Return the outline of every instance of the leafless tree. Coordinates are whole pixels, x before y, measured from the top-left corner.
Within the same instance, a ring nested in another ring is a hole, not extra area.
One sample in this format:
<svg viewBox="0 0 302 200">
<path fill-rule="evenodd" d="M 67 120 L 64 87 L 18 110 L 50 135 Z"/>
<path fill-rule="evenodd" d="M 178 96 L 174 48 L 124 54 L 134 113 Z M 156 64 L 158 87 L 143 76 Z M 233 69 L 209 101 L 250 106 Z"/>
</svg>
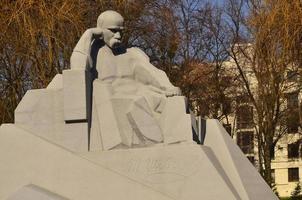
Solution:
<svg viewBox="0 0 302 200">
<path fill-rule="evenodd" d="M 271 164 L 272 154 L 278 141 L 288 132 L 285 121 L 288 121 L 289 112 L 286 108 L 286 94 L 300 89 L 296 84 L 291 83 L 286 75 L 288 71 L 292 70 L 297 71 L 297 67 L 298 58 L 294 56 L 293 52 L 299 52 L 298 47 L 291 44 L 296 44 L 294 39 L 290 37 L 288 31 L 292 30 L 293 33 L 300 32 L 298 24 L 302 22 L 293 19 L 289 20 L 289 16 L 296 12 L 288 11 L 295 7 L 299 1 L 257 1 L 229 0 L 226 13 L 229 18 L 229 29 L 232 34 L 233 45 L 230 46 L 230 54 L 235 64 L 238 73 L 240 77 L 239 81 L 242 86 L 241 92 L 249 97 L 249 101 L 255 109 L 255 121 L 256 139 L 259 156 L 259 170 L 270 186 L 272 182 L 271 173 Z M 294 23 L 297 23 L 295 27 Z"/>
</svg>

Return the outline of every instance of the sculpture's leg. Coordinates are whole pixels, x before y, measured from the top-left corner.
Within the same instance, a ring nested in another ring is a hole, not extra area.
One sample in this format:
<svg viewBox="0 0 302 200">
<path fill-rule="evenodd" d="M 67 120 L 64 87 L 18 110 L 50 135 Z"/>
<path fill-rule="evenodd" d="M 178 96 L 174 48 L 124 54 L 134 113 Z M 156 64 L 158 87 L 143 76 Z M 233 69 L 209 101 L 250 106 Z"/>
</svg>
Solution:
<svg viewBox="0 0 302 200">
<path fill-rule="evenodd" d="M 100 121 L 97 114 L 96 107 L 93 102 L 92 110 L 92 114 L 91 125 L 90 134 L 89 151 L 94 151 L 103 150 L 102 138 L 101 135 L 99 123 Z"/>
<path fill-rule="evenodd" d="M 133 129 L 128 119 L 126 114 L 130 108 L 137 96 L 127 95 L 115 95 L 111 98 L 112 104 L 114 109 L 115 117 L 118 123 L 118 127 L 120 131 L 122 142 L 125 146 L 131 147 L 133 143 L 134 144 L 139 144 L 140 142 L 137 137 L 134 136 L 135 134 Z"/>
<path fill-rule="evenodd" d="M 148 106 L 148 110 L 149 108 L 153 114 L 160 113 L 162 112 L 165 105 L 165 99 L 166 99 L 165 95 L 157 93 L 151 90 L 143 88 L 143 89 L 138 90 L 137 94 L 140 96 L 144 97 L 147 102 Z"/>
<path fill-rule="evenodd" d="M 150 109 L 146 100 L 143 96 L 140 98 L 135 100 L 135 102 L 131 105 L 130 109 L 127 114 L 127 116 L 134 130 L 138 136 L 141 135 L 146 138 L 155 142 L 161 142 L 163 141 L 163 137 L 162 132 L 157 122 L 152 113 L 151 109 Z"/>
<path fill-rule="evenodd" d="M 91 131 L 91 139 L 100 137 L 95 137 L 95 135 L 99 134 L 101 135 L 101 139 L 103 150 L 108 150 L 113 148 L 122 143 L 122 138 L 121 140 L 120 132 L 118 127 L 118 123 L 115 116 L 111 100 L 112 93 L 111 86 L 107 84 L 102 83 L 96 79 L 93 84 L 94 89 L 93 96 L 93 101 L 95 113 L 96 117 L 93 116 L 93 123 L 98 123 L 99 129 L 100 130 L 96 132 L 93 128 Z M 94 141 L 90 141 L 91 144 L 94 144 Z M 93 124 L 91 125 L 94 127 L 96 126 Z"/>
<path fill-rule="evenodd" d="M 162 136 L 161 131 L 157 122 L 154 118 L 153 113 L 151 110 L 149 105 L 144 97 L 135 95 L 123 94 L 116 94 L 111 98 L 116 118 L 117 119 L 123 143 L 128 146 L 137 145 L 145 145 L 149 143 L 148 140 L 151 140 L 157 142 L 162 142 Z"/>
</svg>

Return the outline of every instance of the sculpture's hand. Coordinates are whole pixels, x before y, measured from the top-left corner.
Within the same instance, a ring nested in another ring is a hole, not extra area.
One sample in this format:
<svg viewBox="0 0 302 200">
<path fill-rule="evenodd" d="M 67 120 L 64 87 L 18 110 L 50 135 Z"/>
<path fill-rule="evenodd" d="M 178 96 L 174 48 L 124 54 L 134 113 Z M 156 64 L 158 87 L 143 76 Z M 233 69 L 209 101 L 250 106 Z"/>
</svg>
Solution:
<svg viewBox="0 0 302 200">
<path fill-rule="evenodd" d="M 96 27 L 95 28 L 91 28 L 87 30 L 91 33 L 93 38 L 103 38 L 103 29 Z"/>
<path fill-rule="evenodd" d="M 165 95 L 168 97 L 177 96 L 181 96 L 181 91 L 179 87 L 170 87 L 172 88 L 167 88 L 165 92 Z"/>
</svg>

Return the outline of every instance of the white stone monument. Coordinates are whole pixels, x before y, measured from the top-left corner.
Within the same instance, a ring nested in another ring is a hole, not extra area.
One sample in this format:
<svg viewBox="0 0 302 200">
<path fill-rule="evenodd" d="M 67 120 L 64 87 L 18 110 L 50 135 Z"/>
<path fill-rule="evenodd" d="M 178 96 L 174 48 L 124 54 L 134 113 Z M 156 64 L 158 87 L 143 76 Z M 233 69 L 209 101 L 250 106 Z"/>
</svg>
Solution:
<svg viewBox="0 0 302 200">
<path fill-rule="evenodd" d="M 190 199 L 231 199 L 278 199 L 258 173 L 245 157 L 217 120 L 206 120 L 206 135 L 202 135 L 200 130 L 205 127 L 200 127 L 194 117 L 187 112 L 185 99 L 178 88 L 172 85 L 164 72 L 150 64 L 148 56 L 138 48 L 127 48 L 122 45 L 123 17 L 115 11 L 105 11 L 98 18 L 97 27 L 86 30 L 77 44 L 71 57 L 71 68 L 56 76 L 46 89 L 28 91 L 15 110 L 15 124 L 4 124 L 0 128 L 0 199 L 18 200 L 57 199 L 104 199 L 108 200 L 163 199 L 185 200 Z"/>
</svg>

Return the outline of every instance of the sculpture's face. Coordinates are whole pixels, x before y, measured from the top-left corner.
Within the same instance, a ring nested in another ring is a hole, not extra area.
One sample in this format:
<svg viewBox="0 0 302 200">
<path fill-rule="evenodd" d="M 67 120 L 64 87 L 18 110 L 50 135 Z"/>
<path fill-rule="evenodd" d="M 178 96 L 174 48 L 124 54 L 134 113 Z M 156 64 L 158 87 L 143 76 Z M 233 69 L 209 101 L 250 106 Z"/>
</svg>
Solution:
<svg viewBox="0 0 302 200">
<path fill-rule="evenodd" d="M 122 29 L 118 27 L 113 27 L 115 28 L 111 28 L 105 29 L 103 31 L 103 38 L 106 45 L 113 49 L 119 47 L 122 42 Z"/>
<path fill-rule="evenodd" d="M 118 13 L 114 11 L 109 10 L 104 12 L 98 17 L 97 26 L 103 30 L 103 39 L 106 45 L 113 49 L 119 47 L 122 41 L 122 33 L 124 21 L 123 17 Z"/>
</svg>

